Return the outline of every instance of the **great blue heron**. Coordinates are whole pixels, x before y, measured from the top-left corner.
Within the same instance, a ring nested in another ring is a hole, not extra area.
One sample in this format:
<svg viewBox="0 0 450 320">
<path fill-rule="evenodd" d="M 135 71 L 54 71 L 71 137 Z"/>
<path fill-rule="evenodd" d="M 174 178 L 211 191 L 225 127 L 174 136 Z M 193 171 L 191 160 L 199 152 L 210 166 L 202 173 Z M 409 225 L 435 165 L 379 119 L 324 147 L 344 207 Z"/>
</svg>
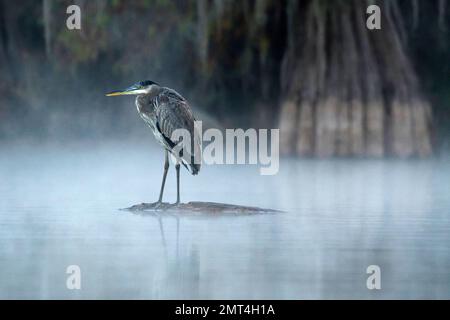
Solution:
<svg viewBox="0 0 450 320">
<path fill-rule="evenodd" d="M 173 155 L 176 159 L 177 193 L 177 200 L 176 204 L 180 204 L 180 163 L 186 167 L 190 173 L 194 175 L 198 174 L 200 167 L 201 151 L 199 133 L 194 124 L 195 119 L 192 111 L 186 99 L 174 90 L 160 85 L 152 81 L 146 80 L 135 84 L 124 90 L 108 93 L 107 96 L 137 95 L 135 103 L 140 116 L 152 130 L 157 141 L 162 145 L 165 150 L 165 160 L 163 177 L 158 201 L 154 204 L 158 205 L 162 203 L 164 188 L 169 167 L 169 153 Z M 174 148 L 181 141 L 172 141 L 173 132 L 177 129 L 183 129 L 190 134 L 191 146 L 188 148 L 184 148 L 179 152 L 174 152 Z"/>
</svg>

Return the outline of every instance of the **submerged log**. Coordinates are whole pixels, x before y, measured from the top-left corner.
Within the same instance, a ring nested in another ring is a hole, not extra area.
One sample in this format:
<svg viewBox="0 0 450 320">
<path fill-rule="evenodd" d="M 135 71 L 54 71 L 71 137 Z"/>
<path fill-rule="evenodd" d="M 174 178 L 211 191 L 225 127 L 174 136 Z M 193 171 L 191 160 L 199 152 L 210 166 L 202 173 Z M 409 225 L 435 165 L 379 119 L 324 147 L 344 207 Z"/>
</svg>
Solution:
<svg viewBox="0 0 450 320">
<path fill-rule="evenodd" d="M 191 202 L 187 203 L 174 204 L 166 203 L 142 203 L 120 210 L 143 214 L 145 213 L 154 214 L 166 213 L 175 214 L 192 214 L 215 215 L 246 215 L 269 214 L 281 213 L 282 211 L 270 209 L 266 209 L 255 207 L 243 206 L 231 204 L 208 202 Z"/>
</svg>

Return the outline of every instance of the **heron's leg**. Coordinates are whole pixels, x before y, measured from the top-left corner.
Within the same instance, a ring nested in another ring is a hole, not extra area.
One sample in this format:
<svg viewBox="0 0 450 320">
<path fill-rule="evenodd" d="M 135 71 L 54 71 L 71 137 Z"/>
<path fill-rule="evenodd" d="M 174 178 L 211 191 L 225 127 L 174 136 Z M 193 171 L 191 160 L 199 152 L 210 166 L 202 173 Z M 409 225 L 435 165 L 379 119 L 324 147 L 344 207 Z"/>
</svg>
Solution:
<svg viewBox="0 0 450 320">
<path fill-rule="evenodd" d="M 163 177 L 160 192 L 158 203 L 162 203 L 163 194 L 164 190 L 165 182 L 166 182 L 166 178 L 169 167 L 169 163 L 168 154 L 167 150 L 165 150 L 165 160 Z"/>
<path fill-rule="evenodd" d="M 176 170 L 177 182 L 177 200 L 176 204 L 179 204 L 180 202 L 180 163 L 178 162 L 175 166 Z"/>
</svg>

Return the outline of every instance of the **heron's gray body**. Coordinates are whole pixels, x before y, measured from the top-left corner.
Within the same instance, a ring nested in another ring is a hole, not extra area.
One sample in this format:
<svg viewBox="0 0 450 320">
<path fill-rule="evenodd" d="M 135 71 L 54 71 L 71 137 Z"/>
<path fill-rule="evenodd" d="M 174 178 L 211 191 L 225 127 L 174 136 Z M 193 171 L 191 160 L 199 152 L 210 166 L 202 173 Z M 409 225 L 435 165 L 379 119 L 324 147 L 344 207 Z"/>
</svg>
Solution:
<svg viewBox="0 0 450 320">
<path fill-rule="evenodd" d="M 155 82 L 148 80 L 144 80 L 133 85 L 125 90 L 115 91 L 105 94 L 109 96 L 136 95 L 136 104 L 138 112 L 141 117 L 151 129 L 156 139 L 165 149 L 165 155 L 164 170 L 159 197 L 157 202 L 153 204 L 155 208 L 164 205 L 162 201 L 166 179 L 169 168 L 169 153 L 173 155 L 177 161 L 175 165 L 177 181 L 177 200 L 176 204 L 180 204 L 180 164 L 182 164 L 194 175 L 199 174 L 201 159 L 201 144 L 200 133 L 195 125 L 195 119 L 187 100 L 174 90 L 166 87 L 162 87 Z M 180 133 L 175 131 L 180 129 Z M 189 134 L 188 138 L 185 133 Z"/>
<path fill-rule="evenodd" d="M 189 105 L 185 98 L 174 90 L 166 87 L 155 86 L 153 90 L 143 95 L 138 95 L 135 102 L 138 112 L 141 117 L 151 129 L 156 139 L 165 149 L 176 157 L 194 175 L 198 173 L 200 169 L 201 150 L 200 143 L 200 134 L 194 125 L 195 118 Z M 173 152 L 173 148 L 179 141 L 172 141 L 172 135 L 176 129 L 184 129 L 189 132 L 191 140 L 191 148 L 184 149 L 181 157 Z"/>
</svg>

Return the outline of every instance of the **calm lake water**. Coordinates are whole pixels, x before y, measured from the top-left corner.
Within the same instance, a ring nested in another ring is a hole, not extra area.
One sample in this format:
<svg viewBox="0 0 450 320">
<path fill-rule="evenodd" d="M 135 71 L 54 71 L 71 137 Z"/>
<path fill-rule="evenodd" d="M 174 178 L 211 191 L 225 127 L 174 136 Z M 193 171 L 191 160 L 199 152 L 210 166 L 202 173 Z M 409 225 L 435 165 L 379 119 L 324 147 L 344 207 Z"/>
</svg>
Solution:
<svg viewBox="0 0 450 320">
<path fill-rule="evenodd" d="M 212 201 L 279 209 L 287 212 L 271 215 L 214 217 L 206 215 L 196 216 L 143 216 L 117 210 L 144 201 L 149 202 L 157 200 L 162 172 L 163 151 L 144 141 L 140 143 L 94 145 L 24 146 L 0 146 L 0 298 L 75 299 L 167 299 L 299 299 L 360 298 L 364 299 L 399 298 L 450 298 L 450 162 L 448 158 L 425 161 L 351 161 L 283 160 L 277 176 L 260 176 L 257 166 L 204 166 L 199 176 L 193 177 L 182 170 L 182 201 Z M 67 290 L 68 265 L 78 265 L 81 269 L 81 290 Z M 381 290 L 367 290 L 368 265 L 378 265 L 381 269 Z M 176 196 L 174 167 L 169 172 L 165 201 L 174 201 Z"/>
</svg>

